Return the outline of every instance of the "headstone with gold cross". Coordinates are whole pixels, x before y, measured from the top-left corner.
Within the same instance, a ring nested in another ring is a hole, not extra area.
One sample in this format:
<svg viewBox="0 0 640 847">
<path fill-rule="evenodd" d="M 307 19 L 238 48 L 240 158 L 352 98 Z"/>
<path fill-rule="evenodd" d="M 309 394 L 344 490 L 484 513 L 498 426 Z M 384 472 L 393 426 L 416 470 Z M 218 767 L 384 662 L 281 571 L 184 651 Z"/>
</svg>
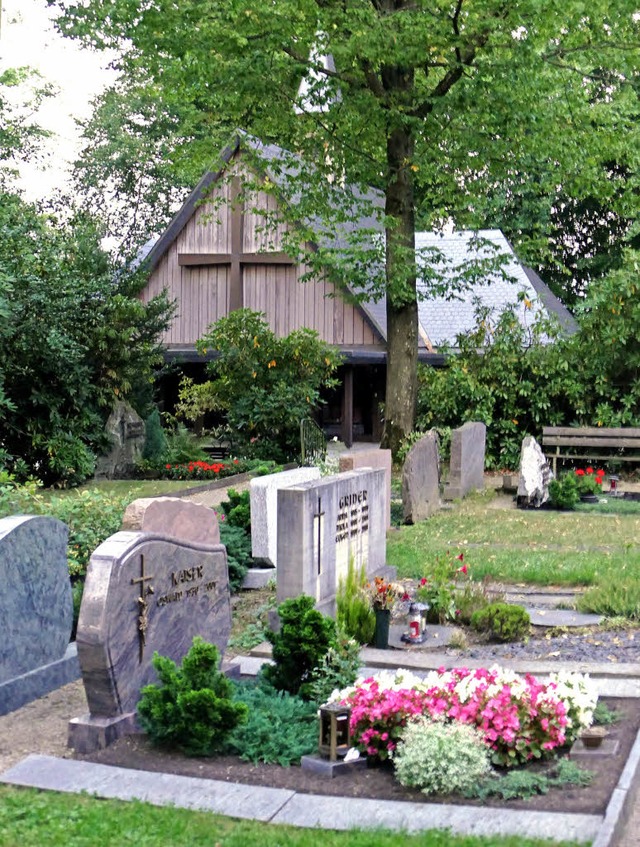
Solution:
<svg viewBox="0 0 640 847">
<path fill-rule="evenodd" d="M 77 633 L 78 654 L 90 715 L 74 719 L 70 724 L 69 742 L 78 752 L 88 752 L 106 746 L 118 737 L 135 730 L 135 711 L 142 687 L 158 680 L 151 661 L 155 652 L 180 662 L 189 649 L 195 635 L 215 644 L 224 654 L 231 627 L 231 615 L 226 550 L 223 545 L 196 543 L 159 533 L 122 531 L 115 534 L 97 548 L 91 558 L 86 580 Z"/>
</svg>

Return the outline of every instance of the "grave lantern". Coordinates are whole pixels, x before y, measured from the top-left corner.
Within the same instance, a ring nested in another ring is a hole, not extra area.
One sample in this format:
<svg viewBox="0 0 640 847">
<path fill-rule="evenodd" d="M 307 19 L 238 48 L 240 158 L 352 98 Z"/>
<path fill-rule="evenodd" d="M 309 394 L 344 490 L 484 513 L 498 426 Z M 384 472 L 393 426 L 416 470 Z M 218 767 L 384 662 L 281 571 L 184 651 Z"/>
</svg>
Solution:
<svg viewBox="0 0 640 847">
<path fill-rule="evenodd" d="M 350 723 L 351 707 L 337 704 L 328 704 L 319 709 L 319 751 L 321 755 L 328 756 L 330 761 L 335 761 L 345 756 L 351 746 Z"/>
<path fill-rule="evenodd" d="M 615 475 L 610 475 L 609 479 L 610 483 L 610 488 L 608 493 L 613 496 L 618 496 L 619 492 L 618 493 L 618 488 L 619 476 Z"/>
</svg>

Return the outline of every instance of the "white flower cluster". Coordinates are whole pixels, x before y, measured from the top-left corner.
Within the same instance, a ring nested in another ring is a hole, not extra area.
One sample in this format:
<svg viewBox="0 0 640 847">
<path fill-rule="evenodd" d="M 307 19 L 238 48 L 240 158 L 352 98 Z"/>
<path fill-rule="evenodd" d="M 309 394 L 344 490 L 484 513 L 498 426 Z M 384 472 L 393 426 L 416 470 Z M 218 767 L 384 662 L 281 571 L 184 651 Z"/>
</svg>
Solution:
<svg viewBox="0 0 640 847">
<path fill-rule="evenodd" d="M 571 723 L 572 735 L 576 735 L 579 730 L 591 726 L 593 719 L 593 715 L 598 699 L 598 693 L 594 682 L 590 679 L 588 674 L 582 674 L 563 671 L 550 675 L 550 681 L 555 687 L 555 693 L 566 705 L 569 719 Z"/>
</svg>

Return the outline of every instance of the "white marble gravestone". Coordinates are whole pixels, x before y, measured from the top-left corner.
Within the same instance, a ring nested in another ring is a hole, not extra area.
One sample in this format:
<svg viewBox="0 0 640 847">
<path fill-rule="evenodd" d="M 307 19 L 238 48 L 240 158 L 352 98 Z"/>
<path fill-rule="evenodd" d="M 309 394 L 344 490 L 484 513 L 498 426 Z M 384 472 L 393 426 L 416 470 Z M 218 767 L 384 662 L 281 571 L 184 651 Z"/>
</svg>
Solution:
<svg viewBox="0 0 640 847">
<path fill-rule="evenodd" d="M 386 483 L 384 470 L 368 468 L 326 477 L 282 489 L 278 493 L 278 548 L 277 601 L 305 594 L 314 597 L 318 610 L 334 615 L 336 594 L 340 580 L 346 577 L 350 560 L 358 570 L 363 564 L 368 577 L 383 574 L 390 575 L 394 569 L 386 568 Z"/>
<path fill-rule="evenodd" d="M 72 594 L 67 561 L 68 526 L 56 519 L 46 516 L 22 516 L 0 518 L 0 576 L 2 587 L 0 594 L 0 715 L 10 712 L 77 678 L 80 673 L 74 644 L 70 644 L 73 619 Z"/>
<path fill-rule="evenodd" d="M 196 635 L 214 644 L 224 653 L 231 627 L 231 615 L 226 550 L 223 545 L 196 544 L 162 535 L 143 532 L 118 532 L 102 543 L 92 555 L 87 574 L 77 633 L 78 653 L 90 714 L 70 722 L 69 744 L 80 752 L 89 752 L 104 746 L 135 729 L 135 711 L 142 686 L 158 680 L 151 662 L 155 651 L 180 663 Z"/>
</svg>

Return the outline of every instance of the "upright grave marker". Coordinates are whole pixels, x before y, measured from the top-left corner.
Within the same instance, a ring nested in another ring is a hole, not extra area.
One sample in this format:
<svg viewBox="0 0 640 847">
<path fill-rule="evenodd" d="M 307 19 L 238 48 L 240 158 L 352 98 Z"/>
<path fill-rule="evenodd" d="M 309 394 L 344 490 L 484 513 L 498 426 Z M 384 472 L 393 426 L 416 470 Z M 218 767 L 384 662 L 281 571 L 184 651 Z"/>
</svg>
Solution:
<svg viewBox="0 0 640 847">
<path fill-rule="evenodd" d="M 304 594 L 314 597 L 318 610 L 333 615 L 339 582 L 346 577 L 350 561 L 358 570 L 363 566 L 368 577 L 393 571 L 386 567 L 386 504 L 385 471 L 380 469 L 362 469 L 303 483 L 278 491 L 278 550 L 277 595 L 278 601 Z"/>
<path fill-rule="evenodd" d="M 67 526 L 59 520 L 45 516 L 16 516 L 0 519 L 0 577 L 2 584 L 0 595 L 0 715 L 8 713 L 79 677 L 79 668 L 75 645 L 70 643 L 73 618 L 73 607 L 67 560 Z"/>
<path fill-rule="evenodd" d="M 135 729 L 135 711 L 142 686 L 157 680 L 151 661 L 155 651 L 180 663 L 196 635 L 217 645 L 223 655 L 231 628 L 231 617 L 226 550 L 223 545 L 196 543 L 148 532 L 118 532 L 100 545 L 92 555 L 86 581 L 77 634 L 78 653 L 90 714 L 70 721 L 68 743 L 81 753 L 104 747 Z"/>
<path fill-rule="evenodd" d="M 463 498 L 467 494 L 473 491 L 484 489 L 484 471 L 486 436 L 486 424 L 479 422 L 467 422 L 462 426 L 452 431 L 451 438 L 450 465 L 449 478 L 444 490 L 444 498 L 450 500 Z"/>
<path fill-rule="evenodd" d="M 439 459 L 437 434 L 435 430 L 431 430 L 411 447 L 407 455 L 403 469 L 402 482 L 402 497 L 405 522 L 412 523 L 425 519 L 438 510 L 440 505 L 439 496 Z"/>
<path fill-rule="evenodd" d="M 368 449 L 353 450 L 340 454 L 339 459 L 339 472 L 345 472 L 366 467 L 373 468 L 381 468 L 385 470 L 386 516 L 386 529 L 391 526 L 391 487 L 392 457 L 391 450 L 372 447 Z"/>
</svg>

